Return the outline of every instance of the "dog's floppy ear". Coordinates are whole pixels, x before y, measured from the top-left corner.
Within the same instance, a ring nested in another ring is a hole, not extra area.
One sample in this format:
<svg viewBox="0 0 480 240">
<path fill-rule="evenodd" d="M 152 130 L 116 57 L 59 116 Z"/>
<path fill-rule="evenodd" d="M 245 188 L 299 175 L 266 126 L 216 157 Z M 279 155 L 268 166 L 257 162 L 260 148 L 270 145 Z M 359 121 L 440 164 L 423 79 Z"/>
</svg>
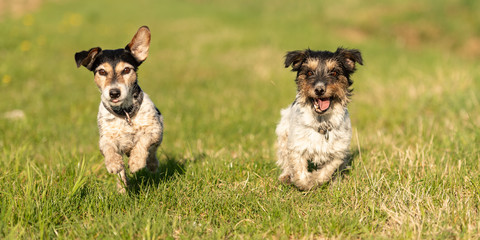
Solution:
<svg viewBox="0 0 480 240">
<path fill-rule="evenodd" d="M 82 65 L 86 67 L 87 69 L 91 71 L 91 70 L 93 63 L 98 55 L 102 50 L 100 47 L 96 47 L 86 51 L 77 52 L 75 55 L 75 59 L 77 66 L 77 68 L 81 66 Z"/>
<path fill-rule="evenodd" d="M 360 51 L 356 49 L 350 49 L 338 48 L 336 52 L 340 57 L 341 60 L 346 68 L 351 72 L 355 71 L 355 67 L 356 63 L 358 63 L 363 66 L 363 60 Z"/>
<path fill-rule="evenodd" d="M 151 38 L 151 34 L 149 29 L 147 26 L 143 26 L 138 29 L 138 30 L 134 36 L 131 41 L 125 48 L 127 50 L 131 52 L 131 53 L 138 63 L 142 63 L 148 56 L 149 47 Z"/>
<path fill-rule="evenodd" d="M 307 57 L 307 52 L 306 50 L 300 51 L 302 50 L 297 50 L 295 51 L 289 51 L 285 56 L 285 68 L 289 67 L 291 64 L 292 68 L 292 71 L 297 71 L 300 69 L 301 65 L 305 60 Z"/>
</svg>

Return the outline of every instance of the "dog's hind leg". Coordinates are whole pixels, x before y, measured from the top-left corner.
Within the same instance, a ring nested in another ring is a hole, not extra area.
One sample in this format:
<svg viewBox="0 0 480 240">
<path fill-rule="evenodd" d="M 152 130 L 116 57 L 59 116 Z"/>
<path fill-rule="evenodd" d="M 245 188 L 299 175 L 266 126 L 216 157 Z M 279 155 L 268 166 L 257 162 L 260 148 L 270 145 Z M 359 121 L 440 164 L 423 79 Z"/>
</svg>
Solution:
<svg viewBox="0 0 480 240">
<path fill-rule="evenodd" d="M 283 124 L 279 124 L 279 126 L 277 126 L 276 132 L 278 136 L 276 144 L 277 154 L 277 160 L 276 164 L 282 169 L 282 173 L 280 175 L 278 179 L 281 182 L 285 184 L 291 184 L 292 168 L 290 165 L 289 158 L 291 151 L 288 147 L 288 134 L 286 130 L 285 129 L 285 123 Z"/>
<path fill-rule="evenodd" d="M 118 175 L 117 182 L 117 190 L 121 193 L 125 193 L 128 186 L 128 179 L 126 175 L 126 171 L 124 169 L 117 174 Z"/>
<path fill-rule="evenodd" d="M 159 164 L 159 162 L 156 155 L 156 151 L 158 147 L 158 145 L 152 145 L 149 149 L 149 154 L 147 158 L 147 163 L 146 161 L 147 168 L 150 172 L 154 173 L 157 171 Z"/>
<path fill-rule="evenodd" d="M 291 178 L 293 174 L 293 170 L 291 165 L 288 160 L 289 152 L 289 150 L 285 148 L 278 148 L 277 155 L 278 157 L 277 164 L 282 170 L 282 172 L 279 177 L 279 181 L 286 184 L 290 184 L 292 180 Z"/>
</svg>

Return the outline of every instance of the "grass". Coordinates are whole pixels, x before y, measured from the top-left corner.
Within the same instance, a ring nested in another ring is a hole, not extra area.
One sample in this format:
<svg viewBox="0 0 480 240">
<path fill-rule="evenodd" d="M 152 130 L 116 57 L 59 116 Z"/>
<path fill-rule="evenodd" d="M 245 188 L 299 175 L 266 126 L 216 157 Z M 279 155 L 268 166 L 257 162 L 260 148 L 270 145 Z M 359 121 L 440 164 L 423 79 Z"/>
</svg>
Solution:
<svg viewBox="0 0 480 240">
<path fill-rule="evenodd" d="M 198 239 L 232 238 L 311 239 L 325 238 L 344 239 L 476 239 L 480 237 L 480 119 L 479 108 L 480 74 L 478 70 L 480 51 L 480 22 L 477 16 L 480 6 L 477 1 L 363 1 L 345 0 L 328 3 L 300 1 L 143 1 L 88 1 L 46 1 L 36 10 L 18 17 L 5 15 L 0 23 L 0 96 L 0 220 L 0 238 L 13 239 L 47 238 Z M 351 147 L 354 154 L 352 170 L 338 181 L 310 192 L 302 192 L 277 182 L 279 171 L 275 164 L 274 133 L 280 109 L 292 102 L 295 93 L 294 74 L 281 66 L 285 51 L 305 48 L 334 50 L 338 46 L 361 49 L 366 64 L 354 74 L 355 95 L 350 106 L 354 137 Z M 165 117 L 165 138 L 159 153 L 161 165 L 159 174 L 143 172 L 131 176 L 134 188 L 124 196 L 115 192 L 115 178 L 107 173 L 97 146 L 98 137 L 96 119 L 99 97 L 91 73 L 83 69 L 77 70 L 73 58 L 75 52 L 93 47 L 116 48 L 125 46 L 140 25 L 148 25 L 153 33 L 149 59 L 140 67 L 140 85 L 152 98 Z M 10 116 L 13 110 L 19 110 L 25 115 L 15 118 Z"/>
</svg>

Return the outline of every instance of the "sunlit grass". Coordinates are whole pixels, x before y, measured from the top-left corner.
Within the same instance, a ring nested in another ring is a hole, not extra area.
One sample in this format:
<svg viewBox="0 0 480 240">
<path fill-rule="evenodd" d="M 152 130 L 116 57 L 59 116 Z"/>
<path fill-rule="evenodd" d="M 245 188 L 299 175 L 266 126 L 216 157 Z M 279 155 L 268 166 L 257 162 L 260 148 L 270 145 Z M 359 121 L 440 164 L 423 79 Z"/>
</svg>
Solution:
<svg viewBox="0 0 480 240">
<path fill-rule="evenodd" d="M 105 1 L 48 1 L 20 16 L 3 18 L 0 23 L 0 135 L 0 238 L 122 238 L 127 239 L 204 238 L 316 238 L 475 239 L 480 237 L 480 153 L 478 146 L 480 139 L 480 75 L 479 68 L 477 1 L 389 1 L 340 1 L 327 3 L 284 1 L 203 2 L 199 1 L 140 1 L 131 2 Z M 279 171 L 275 164 L 274 130 L 280 116 L 279 111 L 291 103 L 295 94 L 294 74 L 282 66 L 285 51 L 308 48 L 334 50 L 339 46 L 361 49 L 365 62 L 353 76 L 355 89 L 350 109 L 354 131 L 351 148 L 354 155 L 352 170 L 338 181 L 311 192 L 301 192 L 277 182 Z M 73 56 L 75 52 L 98 46 L 106 49 L 124 47 L 140 25 L 148 25 L 153 33 L 149 59 L 139 68 L 140 84 L 165 116 L 165 140 L 158 152 L 162 167 L 157 174 L 142 172 L 132 176 L 133 189 L 125 195 L 116 193 L 114 176 L 107 173 L 99 150 L 96 116 L 100 96 L 89 71 L 76 68 Z"/>
</svg>

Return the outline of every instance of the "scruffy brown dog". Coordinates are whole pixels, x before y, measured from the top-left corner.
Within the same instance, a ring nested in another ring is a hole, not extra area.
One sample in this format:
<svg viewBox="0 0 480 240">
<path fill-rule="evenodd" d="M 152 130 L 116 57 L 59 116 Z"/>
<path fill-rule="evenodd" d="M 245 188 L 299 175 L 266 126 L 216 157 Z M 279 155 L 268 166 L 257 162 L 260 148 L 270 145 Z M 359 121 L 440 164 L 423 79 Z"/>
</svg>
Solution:
<svg viewBox="0 0 480 240">
<path fill-rule="evenodd" d="M 133 174 L 146 166 L 150 171 L 155 172 L 159 164 L 156 154 L 157 149 L 161 143 L 163 136 L 163 117 L 147 94 L 143 92 L 138 84 L 137 75 L 137 70 L 141 63 L 147 58 L 151 36 L 149 27 L 141 26 L 129 44 L 124 49 L 104 50 L 98 47 L 75 53 L 75 59 L 77 67 L 84 66 L 94 73 L 94 80 L 101 92 L 101 101 L 97 118 L 100 137 L 99 143 L 100 149 L 105 158 L 107 172 L 120 175 L 118 185 L 120 192 L 125 192 L 125 188 L 128 184 L 123 161 L 123 153 L 129 157 L 128 167 Z"/>
<path fill-rule="evenodd" d="M 347 162 L 352 133 L 350 120 L 347 105 L 350 101 L 352 81 L 350 77 L 355 70 L 356 63 L 363 64 L 361 53 L 355 49 L 348 49 L 338 48 L 335 52 L 325 51 L 300 50 L 288 52 L 285 61 L 285 67 L 292 67 L 292 71 L 297 72 L 296 82 L 297 86 L 297 93 L 294 102 L 287 108 L 281 111 L 282 117 L 276 129 L 277 139 L 277 163 L 283 171 L 279 178 L 281 182 L 293 184 L 301 190 L 309 190 L 330 180 L 335 171 L 345 166 Z"/>
</svg>

